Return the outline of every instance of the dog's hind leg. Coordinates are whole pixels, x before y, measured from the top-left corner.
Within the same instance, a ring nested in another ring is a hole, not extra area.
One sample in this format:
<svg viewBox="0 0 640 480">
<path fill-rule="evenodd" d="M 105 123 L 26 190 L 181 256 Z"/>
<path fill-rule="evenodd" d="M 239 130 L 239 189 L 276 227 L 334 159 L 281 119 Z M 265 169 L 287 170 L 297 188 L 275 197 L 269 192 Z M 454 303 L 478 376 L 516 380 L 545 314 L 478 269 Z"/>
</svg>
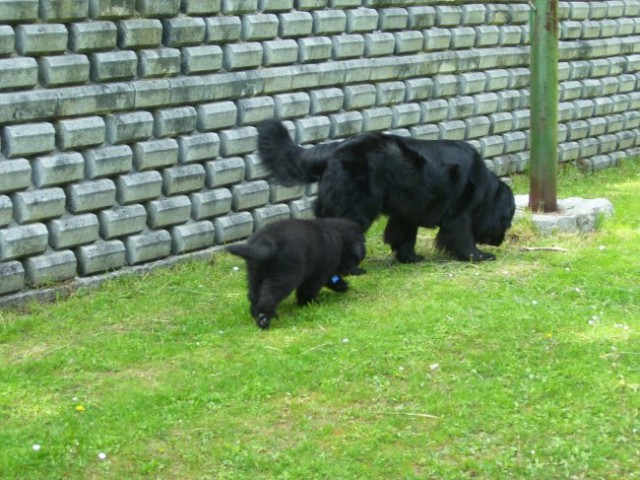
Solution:
<svg viewBox="0 0 640 480">
<path fill-rule="evenodd" d="M 300 305 L 304 305 L 309 303 L 314 300 L 320 291 L 323 286 L 328 283 L 328 281 L 325 276 L 316 275 L 304 281 L 297 289 L 296 294 L 297 300 Z"/>
<path fill-rule="evenodd" d="M 424 257 L 416 254 L 415 248 L 418 226 L 404 222 L 397 217 L 389 217 L 384 233 L 384 242 L 390 245 L 392 250 L 400 263 L 414 263 L 423 260 Z"/>
<path fill-rule="evenodd" d="M 255 319 L 258 326 L 262 329 L 268 328 L 272 319 L 276 317 L 276 309 L 279 303 L 287 297 L 294 289 L 281 282 L 274 282 L 272 279 L 265 278 L 260 287 L 259 297 L 256 303 L 252 305 L 252 314 Z"/>
<path fill-rule="evenodd" d="M 468 215 L 462 215 L 448 220 L 441 225 L 436 238 L 436 249 L 445 251 L 458 260 L 476 262 L 491 260 L 495 260 L 495 255 L 489 253 L 483 252 L 477 248 L 471 228 L 471 223 Z"/>
</svg>

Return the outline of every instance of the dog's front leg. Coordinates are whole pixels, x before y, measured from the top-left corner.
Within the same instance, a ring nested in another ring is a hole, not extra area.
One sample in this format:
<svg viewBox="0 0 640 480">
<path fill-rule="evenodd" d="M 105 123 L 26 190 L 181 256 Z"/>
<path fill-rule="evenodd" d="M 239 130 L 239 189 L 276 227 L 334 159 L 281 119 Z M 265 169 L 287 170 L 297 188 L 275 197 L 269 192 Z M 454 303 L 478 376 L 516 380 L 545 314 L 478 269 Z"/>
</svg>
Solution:
<svg viewBox="0 0 640 480">
<path fill-rule="evenodd" d="M 495 260 L 495 255 L 489 253 L 483 252 L 476 247 L 475 239 L 472 232 L 470 218 L 465 214 L 449 219 L 442 223 L 436 237 L 436 248 L 446 252 L 456 259 L 462 261 L 481 262 L 479 261 Z"/>
</svg>

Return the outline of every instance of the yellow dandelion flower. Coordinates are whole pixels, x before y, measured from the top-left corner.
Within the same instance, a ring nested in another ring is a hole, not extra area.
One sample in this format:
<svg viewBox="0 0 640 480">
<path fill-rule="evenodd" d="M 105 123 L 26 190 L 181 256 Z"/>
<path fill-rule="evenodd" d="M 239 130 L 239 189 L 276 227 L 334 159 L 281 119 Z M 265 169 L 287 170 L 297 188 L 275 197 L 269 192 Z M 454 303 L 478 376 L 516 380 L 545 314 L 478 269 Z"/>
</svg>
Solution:
<svg viewBox="0 0 640 480">
<path fill-rule="evenodd" d="M 75 408 L 76 411 L 81 412 L 85 411 L 85 407 L 82 405 L 77 405 Z"/>
</svg>

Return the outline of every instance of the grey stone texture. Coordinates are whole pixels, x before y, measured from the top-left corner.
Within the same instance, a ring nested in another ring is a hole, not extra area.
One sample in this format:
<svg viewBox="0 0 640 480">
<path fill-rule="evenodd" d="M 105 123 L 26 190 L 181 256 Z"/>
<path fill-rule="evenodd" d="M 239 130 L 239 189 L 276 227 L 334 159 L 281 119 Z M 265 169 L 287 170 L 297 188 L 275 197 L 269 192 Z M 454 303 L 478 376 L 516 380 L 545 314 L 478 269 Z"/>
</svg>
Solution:
<svg viewBox="0 0 640 480">
<path fill-rule="evenodd" d="M 157 263 L 165 257 L 176 258 L 246 237 L 269 222 L 288 217 L 310 218 L 317 185 L 286 187 L 273 183 L 257 154 L 257 123 L 266 118 L 280 118 L 297 143 L 307 146 L 370 131 L 388 131 L 417 138 L 467 140 L 481 151 L 489 167 L 502 176 L 528 168 L 530 141 L 529 5 L 524 2 L 466 2 L 341 0 L 9 0 L 0 3 L 0 141 L 0 299 L 49 282 Z M 625 156 L 637 156 L 640 148 L 640 1 L 614 0 L 601 2 L 559 1 L 560 25 L 558 160 L 592 171 L 614 165 Z"/>
</svg>

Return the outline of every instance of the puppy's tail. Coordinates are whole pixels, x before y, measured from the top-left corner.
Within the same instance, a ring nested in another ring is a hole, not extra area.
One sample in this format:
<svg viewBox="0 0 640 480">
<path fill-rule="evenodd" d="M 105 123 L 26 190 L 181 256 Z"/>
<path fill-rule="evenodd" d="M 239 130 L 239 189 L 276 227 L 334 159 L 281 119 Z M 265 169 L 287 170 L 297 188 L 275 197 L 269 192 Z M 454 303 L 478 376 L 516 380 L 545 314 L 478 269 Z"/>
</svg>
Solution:
<svg viewBox="0 0 640 480">
<path fill-rule="evenodd" d="M 267 168 L 279 183 L 287 186 L 314 182 L 319 180 L 327 165 L 336 144 L 319 145 L 311 148 L 303 148 L 293 142 L 288 131 L 280 121 L 273 119 L 269 119 L 262 122 L 258 127 L 258 151 L 261 158 Z"/>
<path fill-rule="evenodd" d="M 247 243 L 242 243 L 240 244 L 233 244 L 226 247 L 226 250 L 230 253 L 241 257 L 247 260 L 254 260 L 263 262 L 272 259 L 276 251 L 275 245 L 268 243 L 251 244 Z"/>
</svg>

